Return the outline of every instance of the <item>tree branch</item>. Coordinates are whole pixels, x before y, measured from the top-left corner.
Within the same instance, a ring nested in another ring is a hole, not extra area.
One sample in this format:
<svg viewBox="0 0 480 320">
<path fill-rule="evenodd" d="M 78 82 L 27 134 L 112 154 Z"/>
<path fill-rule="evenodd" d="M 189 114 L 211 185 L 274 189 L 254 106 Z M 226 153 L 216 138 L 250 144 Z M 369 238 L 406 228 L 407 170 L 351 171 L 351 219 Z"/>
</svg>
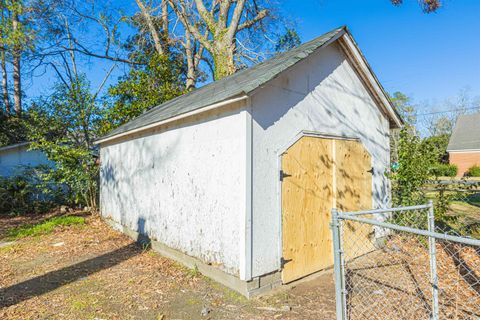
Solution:
<svg viewBox="0 0 480 320">
<path fill-rule="evenodd" d="M 194 24 L 192 21 L 189 21 L 188 16 L 186 12 L 185 4 L 183 0 L 168 0 L 175 13 L 182 23 L 195 38 L 208 50 L 213 50 L 213 47 L 207 37 L 202 35 L 200 31 Z"/>
<path fill-rule="evenodd" d="M 230 10 L 231 5 L 231 1 L 221 1 L 220 4 L 220 6 L 218 18 L 218 23 L 219 27 L 224 29 L 225 28 L 227 27 L 228 14 Z"/>
<path fill-rule="evenodd" d="M 197 9 L 200 15 L 205 21 L 207 25 L 207 29 L 208 27 L 212 33 L 216 30 L 211 30 L 215 24 L 216 24 L 212 14 L 207 10 L 203 2 L 203 0 L 194 0 L 197 7 Z M 215 4 L 215 3 L 211 4 L 214 8 Z M 226 0 L 229 1 L 231 0 Z"/>
<path fill-rule="evenodd" d="M 151 35 L 153 39 L 155 48 L 158 54 L 164 54 L 165 51 L 162 45 L 161 41 L 160 36 L 157 30 L 147 7 L 144 5 L 143 0 L 135 0 L 135 1 L 140 9 L 142 14 L 144 17 Z"/>
<path fill-rule="evenodd" d="M 243 23 L 238 26 L 238 31 L 248 28 L 249 28 L 259 21 L 263 19 L 268 15 L 268 11 L 264 9 L 260 11 L 259 11 L 257 15 L 254 18 Z"/>
<path fill-rule="evenodd" d="M 233 39 L 238 30 L 239 23 L 245 6 L 245 1 L 247 0 L 238 0 L 234 10 L 228 30 L 227 36 L 228 38 L 229 39 L 233 41 Z"/>
<path fill-rule="evenodd" d="M 54 63 L 50 62 L 47 64 L 50 64 L 53 68 L 55 72 L 56 72 L 60 79 L 64 84 L 67 88 L 69 86 L 68 84 L 57 68 Z"/>
<path fill-rule="evenodd" d="M 93 100 L 95 100 L 106 82 L 109 77 L 117 65 L 115 64 L 112 65 L 112 66 L 106 74 L 104 78 L 99 86 L 97 90 L 93 96 Z"/>
<path fill-rule="evenodd" d="M 72 38 L 72 40 L 79 48 L 76 47 L 70 48 L 60 45 L 59 47 L 67 51 L 75 51 L 83 54 L 89 56 L 97 58 L 104 59 L 116 62 L 120 62 L 129 64 L 134 65 L 145 65 L 145 63 L 117 57 L 113 56 L 98 54 L 93 52 L 89 50 L 78 42 L 75 38 Z"/>
</svg>

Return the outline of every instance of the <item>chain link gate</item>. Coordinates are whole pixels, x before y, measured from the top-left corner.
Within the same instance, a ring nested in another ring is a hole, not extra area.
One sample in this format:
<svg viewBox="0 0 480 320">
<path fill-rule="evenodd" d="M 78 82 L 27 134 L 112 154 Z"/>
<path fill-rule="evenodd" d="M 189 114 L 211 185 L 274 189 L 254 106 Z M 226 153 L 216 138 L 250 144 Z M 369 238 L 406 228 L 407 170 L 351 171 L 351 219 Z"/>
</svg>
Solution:
<svg viewBox="0 0 480 320">
<path fill-rule="evenodd" d="M 432 201 L 425 205 L 353 212 L 342 212 L 332 209 L 332 224 L 334 255 L 334 267 L 337 319 L 416 319 L 471 319 L 480 320 L 480 240 L 460 236 L 445 223 L 435 223 Z"/>
</svg>

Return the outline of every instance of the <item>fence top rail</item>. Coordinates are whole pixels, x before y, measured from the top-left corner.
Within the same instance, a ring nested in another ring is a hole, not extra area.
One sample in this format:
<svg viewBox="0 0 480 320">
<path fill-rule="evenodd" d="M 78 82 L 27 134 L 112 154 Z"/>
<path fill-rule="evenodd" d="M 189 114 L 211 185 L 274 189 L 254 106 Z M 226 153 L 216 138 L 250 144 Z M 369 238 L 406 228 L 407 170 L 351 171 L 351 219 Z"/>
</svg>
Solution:
<svg viewBox="0 0 480 320">
<path fill-rule="evenodd" d="M 428 209 L 432 207 L 432 204 L 428 204 L 412 206 L 400 207 L 393 208 L 377 209 L 360 211 L 344 212 L 338 212 L 345 215 L 356 216 L 356 215 L 360 215 L 377 214 L 394 212 L 403 211 L 411 211 L 415 210 Z"/>
<path fill-rule="evenodd" d="M 480 180 L 429 180 L 425 183 L 429 184 L 433 184 L 452 185 L 462 184 L 465 185 L 476 185 L 480 186 Z"/>
<path fill-rule="evenodd" d="M 438 239 L 460 243 L 467 245 L 480 247 L 480 240 L 470 238 L 455 236 L 424 230 L 403 226 L 398 225 L 379 221 L 371 219 L 354 216 L 343 213 L 338 213 L 338 217 L 339 219 L 355 221 L 358 222 L 377 226 L 390 229 L 414 234 Z"/>
</svg>

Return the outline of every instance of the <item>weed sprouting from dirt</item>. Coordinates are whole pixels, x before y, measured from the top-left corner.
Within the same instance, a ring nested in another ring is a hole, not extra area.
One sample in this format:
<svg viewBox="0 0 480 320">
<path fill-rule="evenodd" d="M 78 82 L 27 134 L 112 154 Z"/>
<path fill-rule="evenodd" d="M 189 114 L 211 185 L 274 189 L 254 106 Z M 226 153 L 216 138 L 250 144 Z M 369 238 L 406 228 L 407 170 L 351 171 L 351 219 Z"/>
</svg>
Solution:
<svg viewBox="0 0 480 320">
<path fill-rule="evenodd" d="M 188 273 L 192 278 L 196 278 L 200 276 L 201 274 L 201 272 L 199 270 L 197 265 L 194 265 L 194 268 L 190 269 L 188 269 Z"/>
<path fill-rule="evenodd" d="M 146 243 L 141 243 L 142 253 L 144 253 L 150 250 L 151 246 L 151 243 L 149 242 L 144 242 Z"/>
</svg>

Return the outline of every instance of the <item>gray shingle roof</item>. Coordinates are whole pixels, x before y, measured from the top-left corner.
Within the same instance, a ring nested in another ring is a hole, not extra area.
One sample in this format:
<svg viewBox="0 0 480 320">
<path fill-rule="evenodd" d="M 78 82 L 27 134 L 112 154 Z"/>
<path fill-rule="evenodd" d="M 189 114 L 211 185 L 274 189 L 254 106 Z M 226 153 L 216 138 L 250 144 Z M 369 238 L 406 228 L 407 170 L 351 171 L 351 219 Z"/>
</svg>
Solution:
<svg viewBox="0 0 480 320">
<path fill-rule="evenodd" d="M 447 151 L 460 150 L 473 150 L 477 149 L 480 150 L 480 113 L 475 113 L 477 114 L 462 115 L 458 118 L 454 128 L 448 144 Z"/>
<path fill-rule="evenodd" d="M 327 33 L 287 52 L 278 55 L 266 61 L 240 71 L 232 75 L 211 83 L 193 91 L 166 102 L 153 108 L 127 123 L 113 130 L 98 140 L 101 140 L 164 120 L 179 115 L 190 112 L 203 107 L 226 100 L 233 97 L 250 93 L 279 74 L 305 58 L 319 48 L 345 32 L 345 27 L 341 27 Z"/>
<path fill-rule="evenodd" d="M 20 142 L 22 143 L 18 143 L 5 146 L 0 147 L 0 152 L 8 151 L 13 149 L 20 148 L 26 146 L 27 146 L 31 143 L 29 142 Z"/>
</svg>

